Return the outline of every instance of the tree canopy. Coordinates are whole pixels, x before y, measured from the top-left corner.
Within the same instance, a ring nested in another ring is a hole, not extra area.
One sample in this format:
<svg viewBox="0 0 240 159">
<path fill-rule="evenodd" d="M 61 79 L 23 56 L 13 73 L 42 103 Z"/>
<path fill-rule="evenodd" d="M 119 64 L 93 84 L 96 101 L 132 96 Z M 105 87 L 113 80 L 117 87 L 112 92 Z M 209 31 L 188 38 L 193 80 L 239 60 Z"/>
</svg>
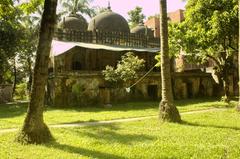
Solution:
<svg viewBox="0 0 240 159">
<path fill-rule="evenodd" d="M 238 32 L 238 0 L 198 0 L 200 1 L 193 0 L 189 0 L 186 6 L 185 19 L 184 25 L 187 29 L 187 40 L 194 44 L 195 47 L 185 47 L 190 51 L 196 48 L 210 52 L 214 52 L 225 51 L 228 49 L 233 50 L 238 50 L 237 42 Z"/>
<path fill-rule="evenodd" d="M 10 65 L 9 60 L 13 58 L 16 52 L 19 48 L 20 46 L 21 30 L 21 26 L 19 22 L 20 14 L 20 10 L 16 7 L 14 5 L 14 1 L 10 0 L 0 1 L 0 84 L 3 83 L 9 82 L 9 70 Z"/>
<path fill-rule="evenodd" d="M 60 5 L 62 6 L 63 10 L 63 14 L 71 13 L 72 14 L 77 14 L 77 12 L 79 12 L 83 14 L 85 14 L 90 17 L 92 17 L 96 15 L 95 11 L 94 9 L 90 7 L 90 3 L 94 0 L 60 0 Z"/>
<path fill-rule="evenodd" d="M 219 78 L 223 83 L 225 91 L 225 97 L 229 96 L 229 85 L 228 76 L 230 72 L 234 67 L 233 62 L 233 57 L 238 50 L 238 0 L 188 0 L 187 2 L 185 14 L 185 21 L 180 25 L 182 33 L 181 39 L 180 40 L 185 51 L 190 55 L 203 60 L 207 59 L 211 59 L 216 64 L 215 71 Z"/>
<path fill-rule="evenodd" d="M 132 28 L 139 24 L 143 24 L 143 20 L 145 19 L 145 16 L 142 12 L 142 8 L 138 6 L 134 9 L 129 11 L 128 14 L 130 18 L 129 21 L 131 24 L 131 26 Z"/>
</svg>

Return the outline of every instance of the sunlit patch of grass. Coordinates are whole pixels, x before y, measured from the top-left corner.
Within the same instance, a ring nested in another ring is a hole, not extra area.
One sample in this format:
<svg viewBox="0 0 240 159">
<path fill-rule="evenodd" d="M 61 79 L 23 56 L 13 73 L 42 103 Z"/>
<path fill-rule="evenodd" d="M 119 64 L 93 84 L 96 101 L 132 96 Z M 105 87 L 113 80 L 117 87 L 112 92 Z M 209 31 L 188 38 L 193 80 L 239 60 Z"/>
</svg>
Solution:
<svg viewBox="0 0 240 159">
<path fill-rule="evenodd" d="M 47 107 L 44 113 L 44 118 L 47 124 L 75 123 L 79 122 L 92 121 L 108 120 L 124 118 L 129 118 L 145 116 L 157 115 L 159 110 L 159 102 L 157 101 L 153 102 L 149 101 L 143 102 L 132 102 L 113 104 L 112 108 L 105 108 L 97 106 L 89 107 L 71 107 L 65 108 L 51 107 Z M 20 127 L 23 122 L 27 109 L 27 104 L 13 104 L 9 105 L 0 105 L 0 128 L 11 128 Z M 212 108 L 219 108 L 232 107 L 231 105 L 229 106 L 225 103 L 218 101 L 215 99 L 187 99 L 185 100 L 181 100 L 175 101 L 176 105 L 180 112 L 192 111 L 205 109 Z"/>
<path fill-rule="evenodd" d="M 167 158 L 186 159 L 190 158 L 205 159 L 227 158 L 232 159 L 239 158 L 240 154 L 240 121 L 240 114 L 231 109 L 228 110 L 184 115 L 182 117 L 183 123 L 179 124 L 169 123 L 162 123 L 156 118 L 135 122 L 97 126 L 92 126 L 77 128 L 52 128 L 51 130 L 56 140 L 43 145 L 21 145 L 13 141 L 15 133 L 4 134 L 0 136 L 0 155 L 2 159 L 9 158 L 36 158 L 40 159 L 65 158 L 77 159 L 80 158 L 99 158 L 103 159 L 107 158 L 126 159 L 139 159 L 146 158 L 150 159 L 163 158 Z"/>
</svg>

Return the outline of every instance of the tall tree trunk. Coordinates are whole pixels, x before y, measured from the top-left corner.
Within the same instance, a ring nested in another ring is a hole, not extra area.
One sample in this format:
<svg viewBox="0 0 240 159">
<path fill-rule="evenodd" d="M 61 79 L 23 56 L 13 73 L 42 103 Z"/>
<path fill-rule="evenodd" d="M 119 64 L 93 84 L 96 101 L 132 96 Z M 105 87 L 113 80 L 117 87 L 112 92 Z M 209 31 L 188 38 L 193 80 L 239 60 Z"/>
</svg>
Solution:
<svg viewBox="0 0 240 159">
<path fill-rule="evenodd" d="M 40 32 L 39 37 L 39 41 L 37 51 L 36 64 L 35 62 L 33 81 L 32 89 L 31 93 L 30 102 L 25 120 L 24 121 L 22 129 L 17 137 L 17 141 L 27 143 L 33 143 L 37 144 L 46 142 L 50 140 L 52 136 L 47 126 L 44 122 L 43 118 L 44 102 L 45 86 L 47 81 L 48 71 L 48 66 L 49 56 L 51 45 L 54 29 L 54 25 L 56 21 L 56 10 L 57 0 L 45 0 L 44 11 L 42 17 Z"/>
<path fill-rule="evenodd" d="M 3 79 L 3 72 L 1 68 L 0 71 L 0 84 L 3 84 L 4 80 Z M 1 66 L 0 65 L 0 67 L 1 67 Z"/>
<path fill-rule="evenodd" d="M 239 2 L 238 5 L 239 9 L 239 13 L 238 17 L 239 21 L 239 40 L 238 55 L 238 67 L 239 81 L 240 79 L 240 0 L 237 2 Z M 237 96 L 239 96 L 239 100 L 237 108 L 238 111 L 240 111 L 240 85 L 238 80 L 239 91 L 239 95 Z"/>
<path fill-rule="evenodd" d="M 228 77 L 229 73 L 229 69 L 228 71 L 226 64 L 225 66 L 223 66 L 222 70 L 221 68 L 222 72 L 220 74 L 222 75 L 221 79 L 222 81 L 224 93 L 224 96 L 222 98 L 223 101 L 227 103 L 231 102 L 230 101 L 230 92 L 229 88 L 230 86 L 230 82 Z"/>
<path fill-rule="evenodd" d="M 3 60 L 1 56 L 0 57 L 0 84 L 3 84 L 4 83 L 3 74 L 3 70 L 4 72 L 3 67 Z"/>
<path fill-rule="evenodd" d="M 14 96 L 16 88 L 17 76 L 16 62 L 16 60 L 14 56 L 13 63 L 14 64 L 13 67 L 14 80 L 13 87 L 12 96 Z"/>
<path fill-rule="evenodd" d="M 164 121 L 176 122 L 180 122 L 181 118 L 177 108 L 176 107 L 173 103 L 173 99 L 172 88 L 171 79 L 170 64 L 169 55 L 168 36 L 168 31 L 167 12 L 167 7 L 166 0 L 160 0 L 160 30 L 161 36 L 160 34 L 161 46 L 161 71 L 162 95 L 162 99 L 159 106 L 160 108 L 159 118 L 163 120 Z"/>
<path fill-rule="evenodd" d="M 230 83 L 229 85 L 229 80 L 227 76 L 223 79 L 224 96 L 223 99 L 224 102 L 229 103 L 230 101 L 230 92 L 229 87 Z"/>
<path fill-rule="evenodd" d="M 28 93 L 29 95 L 31 91 L 32 81 L 32 67 L 31 58 L 30 55 L 27 59 L 28 67 L 28 69 L 29 77 L 27 85 Z"/>
</svg>

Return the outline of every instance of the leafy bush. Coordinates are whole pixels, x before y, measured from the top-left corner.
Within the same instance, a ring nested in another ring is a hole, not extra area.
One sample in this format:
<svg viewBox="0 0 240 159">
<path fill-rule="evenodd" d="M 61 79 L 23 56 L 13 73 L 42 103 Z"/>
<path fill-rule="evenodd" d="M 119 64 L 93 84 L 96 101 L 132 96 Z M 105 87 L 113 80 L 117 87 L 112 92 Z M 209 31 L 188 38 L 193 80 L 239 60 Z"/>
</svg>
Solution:
<svg viewBox="0 0 240 159">
<path fill-rule="evenodd" d="M 17 85 L 15 91 L 14 98 L 18 100 L 24 100 L 28 99 L 27 88 L 27 83 L 21 83 Z"/>
<path fill-rule="evenodd" d="M 121 61 L 119 61 L 115 70 L 114 67 L 110 66 L 106 66 L 106 69 L 102 71 L 103 74 L 106 81 L 111 82 L 124 82 L 135 79 L 138 77 L 137 74 L 137 72 L 141 70 L 144 66 L 145 61 L 143 59 L 139 59 L 136 55 L 135 57 L 134 54 L 135 53 L 129 52 L 122 56 L 122 57 Z"/>
</svg>

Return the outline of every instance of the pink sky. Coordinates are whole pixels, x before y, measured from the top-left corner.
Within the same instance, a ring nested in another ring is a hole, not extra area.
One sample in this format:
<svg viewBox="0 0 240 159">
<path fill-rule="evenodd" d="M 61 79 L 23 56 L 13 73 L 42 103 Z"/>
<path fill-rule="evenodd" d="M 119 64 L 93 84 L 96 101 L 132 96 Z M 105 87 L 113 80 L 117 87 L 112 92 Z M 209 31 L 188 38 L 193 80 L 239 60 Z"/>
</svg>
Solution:
<svg viewBox="0 0 240 159">
<path fill-rule="evenodd" d="M 108 1 L 110 2 L 112 10 L 115 12 L 120 14 L 126 18 L 128 18 L 128 14 L 127 13 L 128 11 L 133 9 L 137 6 L 139 6 L 143 8 L 143 12 L 146 17 L 159 13 L 159 0 L 94 0 L 94 3 L 93 1 L 92 6 L 108 7 Z M 181 8 L 182 9 L 184 9 L 185 3 L 180 0 L 168 0 L 168 12 L 174 11 Z"/>
</svg>

